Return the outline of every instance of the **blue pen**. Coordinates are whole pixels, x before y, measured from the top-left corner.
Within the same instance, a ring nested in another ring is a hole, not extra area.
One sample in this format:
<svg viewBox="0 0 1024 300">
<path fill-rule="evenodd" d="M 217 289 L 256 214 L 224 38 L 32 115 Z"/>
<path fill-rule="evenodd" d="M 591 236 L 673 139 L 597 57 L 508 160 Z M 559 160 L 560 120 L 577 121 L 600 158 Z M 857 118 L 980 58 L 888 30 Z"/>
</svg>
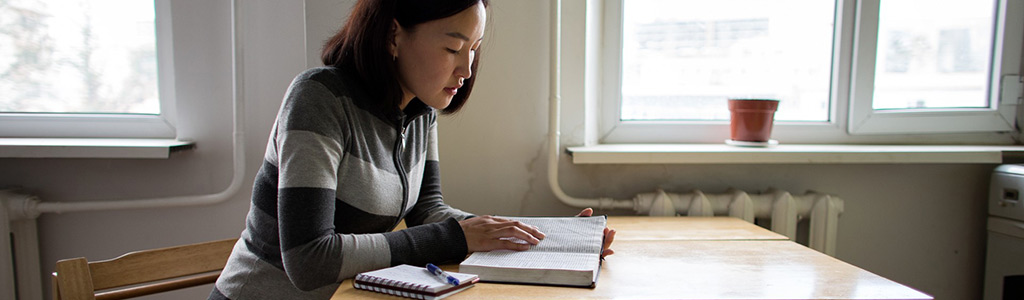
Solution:
<svg viewBox="0 0 1024 300">
<path fill-rule="evenodd" d="M 425 266 L 429 272 L 435 275 L 442 280 L 446 281 L 450 285 L 458 286 L 460 283 L 459 279 L 456 278 L 435 265 L 429 263 Z"/>
</svg>

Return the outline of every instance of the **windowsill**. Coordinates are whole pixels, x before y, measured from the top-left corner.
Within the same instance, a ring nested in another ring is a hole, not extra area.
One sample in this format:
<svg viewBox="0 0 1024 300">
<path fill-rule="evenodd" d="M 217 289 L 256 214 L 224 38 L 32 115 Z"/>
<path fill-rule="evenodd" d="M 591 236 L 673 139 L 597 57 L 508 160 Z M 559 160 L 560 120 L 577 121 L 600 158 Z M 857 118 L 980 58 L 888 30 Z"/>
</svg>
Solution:
<svg viewBox="0 0 1024 300">
<path fill-rule="evenodd" d="M 194 148 L 196 143 L 189 141 L 182 141 L 171 139 L 127 139 L 105 138 L 0 138 L 0 158 L 96 158 L 145 159 L 169 159 L 170 153 Z"/>
<path fill-rule="evenodd" d="M 1009 145 L 1003 146 L 976 146 L 962 145 L 946 146 L 918 145 L 791 145 L 783 144 L 766 148 L 739 147 L 722 144 L 607 144 L 602 145 L 571 147 L 566 150 L 572 155 L 574 164 L 899 164 L 954 163 L 996 164 L 1020 162 L 1024 161 L 1024 146 Z"/>
</svg>

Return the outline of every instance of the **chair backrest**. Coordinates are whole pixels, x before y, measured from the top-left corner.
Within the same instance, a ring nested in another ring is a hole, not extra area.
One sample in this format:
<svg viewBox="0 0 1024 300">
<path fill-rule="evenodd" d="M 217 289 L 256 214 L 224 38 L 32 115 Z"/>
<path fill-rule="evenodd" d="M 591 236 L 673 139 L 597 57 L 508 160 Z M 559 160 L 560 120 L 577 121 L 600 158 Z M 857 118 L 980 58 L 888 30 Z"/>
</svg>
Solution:
<svg viewBox="0 0 1024 300">
<path fill-rule="evenodd" d="M 53 291 L 54 299 L 61 300 L 98 299 L 123 299 L 211 283 L 215 281 L 224 267 L 237 239 L 222 240 L 179 246 L 132 252 L 110 260 L 89 262 L 84 258 L 63 259 L 56 263 L 56 270 L 53 275 Z"/>
</svg>

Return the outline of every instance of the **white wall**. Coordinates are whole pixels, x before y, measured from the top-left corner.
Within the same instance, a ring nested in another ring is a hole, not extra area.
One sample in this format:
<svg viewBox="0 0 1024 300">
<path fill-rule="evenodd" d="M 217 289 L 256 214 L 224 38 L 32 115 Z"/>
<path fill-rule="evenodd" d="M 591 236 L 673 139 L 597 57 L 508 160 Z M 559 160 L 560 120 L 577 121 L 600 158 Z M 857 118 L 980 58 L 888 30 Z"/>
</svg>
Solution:
<svg viewBox="0 0 1024 300">
<path fill-rule="evenodd" d="M 564 155 L 560 181 L 569 195 L 626 197 L 660 188 L 675 192 L 697 188 L 716 193 L 731 187 L 754 191 L 773 187 L 798 193 L 811 189 L 838 195 L 847 202 L 839 224 L 838 258 L 943 299 L 980 299 L 985 243 L 985 201 L 989 173 L 995 165 L 921 164 L 879 165 L 731 165 L 575 166 Z M 472 212 L 485 214 L 566 215 L 579 211 L 556 201 L 546 183 L 546 148 L 548 87 L 549 1 L 506 0 L 493 2 L 481 68 L 472 100 L 461 114 L 442 118 L 440 126 L 442 172 L 446 202 Z M 174 14 L 188 14 L 191 21 L 175 24 L 175 47 L 184 53 L 176 60 L 181 135 L 198 141 L 198 148 L 163 160 L 53 159 L 0 159 L 0 186 L 20 186 L 48 201 L 83 201 L 210 193 L 222 190 L 231 181 L 231 112 L 230 15 L 228 1 L 174 1 Z M 239 235 L 248 209 L 252 178 L 261 162 L 268 132 L 288 83 L 307 65 L 305 30 L 303 1 L 239 0 L 242 26 L 247 169 L 243 191 L 222 204 L 200 207 L 43 215 L 39 220 L 43 273 L 50 274 L 57 259 L 84 256 L 92 260 L 111 258 L 128 251 L 232 237 Z M 578 143 L 583 139 L 581 91 L 566 90 L 562 143 Z M 204 298 L 209 286 L 153 299 Z M 577 58 L 567 50 L 567 64 Z M 601 211 L 597 213 L 628 214 L 624 211 Z M 567 10 L 580 4 L 568 1 Z"/>
</svg>

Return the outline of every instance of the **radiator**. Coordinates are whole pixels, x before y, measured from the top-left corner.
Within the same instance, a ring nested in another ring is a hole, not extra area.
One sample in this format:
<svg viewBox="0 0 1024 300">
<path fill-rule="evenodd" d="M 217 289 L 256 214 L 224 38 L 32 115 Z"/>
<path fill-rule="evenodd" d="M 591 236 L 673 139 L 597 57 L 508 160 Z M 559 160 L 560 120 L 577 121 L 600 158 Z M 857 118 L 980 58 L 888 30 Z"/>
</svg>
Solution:
<svg viewBox="0 0 1024 300">
<path fill-rule="evenodd" d="M 652 193 L 637 194 L 633 200 L 637 213 L 655 216 L 732 216 L 755 224 L 755 219 L 770 220 L 770 230 L 783 235 L 795 241 L 797 237 L 797 227 L 801 220 L 809 218 L 808 241 L 806 246 L 831 256 L 835 255 L 838 219 L 843 210 L 843 201 L 835 196 L 809 191 L 802 195 L 793 195 L 788 192 L 771 189 L 762 193 L 751 194 L 740 190 L 731 189 L 723 193 L 710 194 L 697 190 L 682 194 L 668 193 L 662 190 Z"/>
<path fill-rule="evenodd" d="M 40 263 L 38 237 L 36 222 L 37 215 L 25 215 L 21 206 L 37 202 L 38 200 L 35 196 L 23 195 L 0 189 L 0 299 L 39 300 L 43 299 L 42 282 Z"/>
</svg>

